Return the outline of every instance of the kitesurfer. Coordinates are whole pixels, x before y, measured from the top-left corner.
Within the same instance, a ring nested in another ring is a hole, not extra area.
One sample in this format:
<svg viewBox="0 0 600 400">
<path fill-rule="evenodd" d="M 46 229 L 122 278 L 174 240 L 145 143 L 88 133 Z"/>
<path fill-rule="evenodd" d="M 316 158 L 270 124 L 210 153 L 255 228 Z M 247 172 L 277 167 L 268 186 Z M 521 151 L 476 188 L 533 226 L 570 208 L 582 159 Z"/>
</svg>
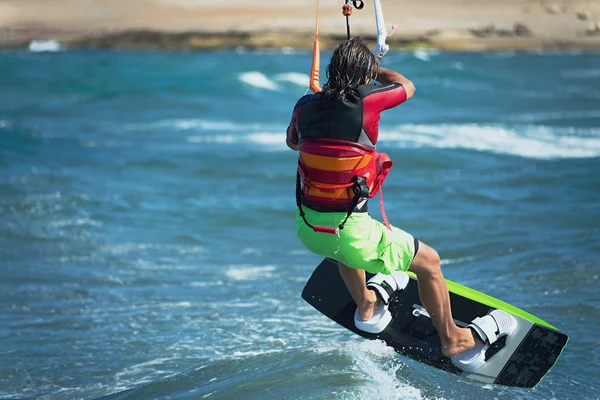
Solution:
<svg viewBox="0 0 600 400">
<path fill-rule="evenodd" d="M 417 275 L 421 300 L 436 326 L 445 356 L 451 357 L 466 350 L 484 347 L 482 340 L 468 328 L 459 327 L 453 321 L 448 290 L 440 266 L 440 257 L 435 250 L 399 228 L 390 226 L 384 214 L 385 224 L 371 218 L 367 211 L 367 200 L 377 194 L 392 162 L 386 155 L 377 153 L 375 148 L 378 140 L 380 112 L 398 106 L 412 97 L 415 91 L 415 85 L 402 75 L 378 65 L 378 61 L 361 38 L 356 37 L 339 43 L 327 68 L 327 82 L 320 93 L 306 95 L 297 102 L 287 132 L 286 144 L 293 150 L 300 151 L 297 182 L 297 233 L 302 243 L 312 252 L 338 261 L 339 271 L 358 308 L 355 318 L 357 327 L 363 322 L 369 330 L 369 321 L 374 320 L 374 333 L 385 328 L 391 318 L 384 322 L 387 308 L 381 306 L 375 291 L 367 288 L 365 271 L 384 277 L 374 284 L 380 288 L 394 289 L 402 278 L 397 271 L 412 271 Z M 380 84 L 371 84 L 372 79 Z"/>
</svg>

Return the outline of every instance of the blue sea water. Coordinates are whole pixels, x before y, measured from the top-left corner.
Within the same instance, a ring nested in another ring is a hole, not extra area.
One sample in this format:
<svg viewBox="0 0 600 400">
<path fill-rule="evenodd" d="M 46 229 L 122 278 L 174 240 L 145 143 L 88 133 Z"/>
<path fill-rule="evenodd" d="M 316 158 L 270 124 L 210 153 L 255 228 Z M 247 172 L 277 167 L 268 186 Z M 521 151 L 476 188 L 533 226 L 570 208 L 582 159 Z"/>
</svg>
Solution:
<svg viewBox="0 0 600 400">
<path fill-rule="evenodd" d="M 600 54 L 576 53 L 449 53 L 420 50 L 387 54 L 383 65 L 398 70 L 414 81 L 417 91 L 413 100 L 382 115 L 380 147 L 396 161 L 385 185 L 386 209 L 390 221 L 439 250 L 446 277 L 521 307 L 568 333 L 571 340 L 557 364 L 534 391 L 479 384 L 402 358 L 379 342 L 368 342 L 332 323 L 301 300 L 299 293 L 320 259 L 304 250 L 294 234 L 296 154 L 286 148 L 283 135 L 296 100 L 306 92 L 311 54 L 303 51 L 254 51 L 185 53 L 159 52 L 73 51 L 50 53 L 2 52 L 0 60 L 0 399 L 204 399 L 599 399 L 600 343 Z"/>
</svg>

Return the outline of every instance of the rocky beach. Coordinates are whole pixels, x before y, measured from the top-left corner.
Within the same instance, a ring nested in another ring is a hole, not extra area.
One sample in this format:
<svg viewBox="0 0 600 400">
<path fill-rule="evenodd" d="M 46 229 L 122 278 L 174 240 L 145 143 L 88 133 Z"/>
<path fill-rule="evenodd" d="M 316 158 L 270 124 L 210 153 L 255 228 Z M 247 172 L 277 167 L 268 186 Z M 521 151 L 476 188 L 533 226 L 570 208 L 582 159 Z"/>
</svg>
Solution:
<svg viewBox="0 0 600 400">
<path fill-rule="evenodd" d="M 64 48 L 99 48 L 184 50 L 234 48 L 310 48 L 314 37 L 316 1 L 296 2 L 283 0 L 229 1 L 161 0 L 0 0 L 0 48 L 27 48 L 32 41 L 55 40 Z M 492 0 L 381 0 L 387 24 L 397 24 L 398 28 L 387 42 L 396 48 L 431 48 L 473 51 L 498 50 L 566 49 L 600 50 L 600 2 L 589 0 L 544 1 L 536 0 L 511 0 L 500 2 Z M 330 47 L 345 36 L 345 20 L 341 13 L 341 1 L 322 0 L 320 6 L 320 28 L 322 48 Z M 366 0 L 364 10 L 355 10 L 351 19 L 352 33 L 373 40 L 375 35 L 373 4 Z"/>
</svg>

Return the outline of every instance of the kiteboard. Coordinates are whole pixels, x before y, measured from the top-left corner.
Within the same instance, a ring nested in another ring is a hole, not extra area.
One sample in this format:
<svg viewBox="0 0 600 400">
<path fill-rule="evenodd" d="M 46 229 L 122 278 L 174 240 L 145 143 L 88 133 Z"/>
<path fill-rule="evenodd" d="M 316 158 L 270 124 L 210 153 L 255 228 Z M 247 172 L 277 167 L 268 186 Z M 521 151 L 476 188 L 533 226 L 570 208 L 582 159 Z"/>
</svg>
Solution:
<svg viewBox="0 0 600 400">
<path fill-rule="evenodd" d="M 381 340 L 401 354 L 423 363 L 451 373 L 486 383 L 525 388 L 534 388 L 555 364 L 568 340 L 567 335 L 548 323 L 516 307 L 485 294 L 448 280 L 446 280 L 450 294 L 452 312 L 456 325 L 465 327 L 475 318 L 484 316 L 494 309 L 502 310 L 512 315 L 517 321 L 517 327 L 510 337 L 502 337 L 489 347 L 486 353 L 486 363 L 474 372 L 466 372 L 454 366 L 449 358 L 443 356 L 437 331 L 419 297 L 417 279 L 410 275 L 409 283 L 404 289 L 394 292 L 390 300 L 389 307 L 393 319 L 389 326 L 379 334 L 373 334 L 362 331 L 355 327 L 354 318 L 356 307 L 339 273 L 336 260 L 325 259 L 318 266 L 308 281 L 302 293 L 302 298 L 327 317 L 353 332 L 367 339 Z"/>
</svg>

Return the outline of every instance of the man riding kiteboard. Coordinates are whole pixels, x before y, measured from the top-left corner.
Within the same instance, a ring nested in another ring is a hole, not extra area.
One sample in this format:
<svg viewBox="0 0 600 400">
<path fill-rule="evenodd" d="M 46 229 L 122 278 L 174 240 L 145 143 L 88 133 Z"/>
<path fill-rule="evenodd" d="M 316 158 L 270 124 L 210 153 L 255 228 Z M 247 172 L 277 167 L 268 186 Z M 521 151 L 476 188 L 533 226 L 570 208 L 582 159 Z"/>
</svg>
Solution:
<svg viewBox="0 0 600 400">
<path fill-rule="evenodd" d="M 440 337 L 443 353 L 462 369 L 475 370 L 485 362 L 485 345 L 513 331 L 517 322 L 508 314 L 498 309 L 464 328 L 456 325 L 452 317 L 449 293 L 441 269 L 439 255 L 435 250 L 399 228 L 389 225 L 382 206 L 383 223 L 375 220 L 368 214 L 367 201 L 379 192 L 392 163 L 388 156 L 375 150 L 379 135 L 380 112 L 399 106 L 412 97 L 416 89 L 412 82 L 399 73 L 379 66 L 378 61 L 384 53 L 376 57 L 361 38 L 354 37 L 340 43 L 333 53 L 327 72 L 328 81 L 320 92 L 304 96 L 296 103 L 287 132 L 286 144 L 293 150 L 299 151 L 296 194 L 298 207 L 296 219 L 297 234 L 304 246 L 314 253 L 337 261 L 340 273 L 356 305 L 355 324 L 357 328 L 375 334 L 383 331 L 391 321 L 391 315 L 387 308 L 388 300 L 394 291 L 407 285 L 408 277 L 403 271 L 413 271 L 418 278 L 419 292 L 422 302 L 433 321 Z M 367 283 L 365 271 L 375 275 Z"/>
</svg>

